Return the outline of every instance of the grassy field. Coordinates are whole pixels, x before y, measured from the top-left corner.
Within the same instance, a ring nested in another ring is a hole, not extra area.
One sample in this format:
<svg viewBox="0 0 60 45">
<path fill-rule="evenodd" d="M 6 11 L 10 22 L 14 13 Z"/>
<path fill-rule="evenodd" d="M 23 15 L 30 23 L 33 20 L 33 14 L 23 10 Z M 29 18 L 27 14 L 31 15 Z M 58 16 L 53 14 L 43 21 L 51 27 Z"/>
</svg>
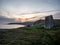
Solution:
<svg viewBox="0 0 60 45">
<path fill-rule="evenodd" d="M 58 28 L 48 29 L 50 30 L 46 29 L 42 28 L 44 27 L 38 26 L 34 26 L 30 27 L 26 27 L 14 29 L 0 29 L 0 45 L 60 45 L 60 27 Z"/>
</svg>

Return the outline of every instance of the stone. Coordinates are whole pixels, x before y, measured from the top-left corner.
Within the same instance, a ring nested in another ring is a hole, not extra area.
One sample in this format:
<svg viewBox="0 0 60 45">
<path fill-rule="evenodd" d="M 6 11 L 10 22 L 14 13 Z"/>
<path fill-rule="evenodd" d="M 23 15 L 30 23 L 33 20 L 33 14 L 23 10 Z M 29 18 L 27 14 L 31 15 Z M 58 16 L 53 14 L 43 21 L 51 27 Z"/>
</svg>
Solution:
<svg viewBox="0 0 60 45">
<path fill-rule="evenodd" d="M 44 26 L 45 29 L 50 29 L 54 27 L 54 23 L 53 16 L 51 15 L 49 16 L 47 16 L 45 17 Z"/>
</svg>

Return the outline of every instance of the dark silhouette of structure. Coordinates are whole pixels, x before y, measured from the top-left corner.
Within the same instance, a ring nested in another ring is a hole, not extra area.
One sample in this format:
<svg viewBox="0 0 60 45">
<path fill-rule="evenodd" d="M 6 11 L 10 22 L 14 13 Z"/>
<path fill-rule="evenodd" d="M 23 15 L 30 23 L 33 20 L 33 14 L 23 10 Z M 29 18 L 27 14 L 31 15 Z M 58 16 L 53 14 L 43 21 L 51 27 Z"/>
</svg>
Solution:
<svg viewBox="0 0 60 45">
<path fill-rule="evenodd" d="M 45 29 L 49 29 L 53 28 L 54 24 L 53 17 L 51 14 L 50 16 L 46 16 L 45 18 L 44 27 Z"/>
</svg>

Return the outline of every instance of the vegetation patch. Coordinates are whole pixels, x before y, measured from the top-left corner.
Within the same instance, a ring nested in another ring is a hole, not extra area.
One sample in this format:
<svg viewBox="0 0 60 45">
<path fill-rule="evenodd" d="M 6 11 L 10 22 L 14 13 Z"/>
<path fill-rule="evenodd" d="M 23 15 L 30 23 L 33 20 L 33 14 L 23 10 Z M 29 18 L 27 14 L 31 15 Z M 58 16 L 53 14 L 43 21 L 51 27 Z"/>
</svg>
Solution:
<svg viewBox="0 0 60 45">
<path fill-rule="evenodd" d="M 56 28 L 48 30 L 43 28 L 44 27 L 37 26 L 33 26 L 31 27 L 26 27 L 14 29 L 0 29 L 0 45 L 59 45 L 60 43 L 60 28 L 57 28 L 56 30 Z"/>
</svg>

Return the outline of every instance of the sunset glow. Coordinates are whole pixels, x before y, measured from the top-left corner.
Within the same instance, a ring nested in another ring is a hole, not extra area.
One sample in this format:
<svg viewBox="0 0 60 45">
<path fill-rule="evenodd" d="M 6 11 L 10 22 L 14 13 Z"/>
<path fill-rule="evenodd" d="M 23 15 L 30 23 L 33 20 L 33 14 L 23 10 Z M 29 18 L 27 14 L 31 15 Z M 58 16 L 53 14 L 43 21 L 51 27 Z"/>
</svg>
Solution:
<svg viewBox="0 0 60 45">
<path fill-rule="evenodd" d="M 16 18 L 16 21 L 19 22 L 26 22 L 26 18 Z"/>
<path fill-rule="evenodd" d="M 32 21 L 30 22 L 37 20 L 42 18 L 40 17 L 48 16 L 49 15 L 53 15 L 55 19 L 56 18 L 59 18 L 60 20 L 60 12 L 56 12 L 55 10 L 60 10 L 60 0 L 0 0 L 0 22 L 23 22 Z M 54 9 L 54 13 L 53 11 Z M 34 17 L 36 18 L 33 18 Z"/>
</svg>

